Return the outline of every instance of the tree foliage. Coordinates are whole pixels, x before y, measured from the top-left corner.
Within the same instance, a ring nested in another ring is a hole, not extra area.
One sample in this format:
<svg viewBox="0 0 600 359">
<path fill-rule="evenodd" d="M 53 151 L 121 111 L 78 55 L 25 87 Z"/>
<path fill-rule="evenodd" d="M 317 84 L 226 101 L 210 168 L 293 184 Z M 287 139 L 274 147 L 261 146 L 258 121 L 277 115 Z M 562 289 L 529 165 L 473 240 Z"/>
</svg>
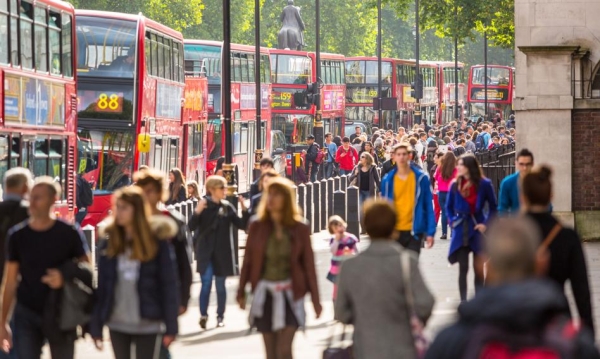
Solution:
<svg viewBox="0 0 600 359">
<path fill-rule="evenodd" d="M 176 30 L 182 31 L 194 25 L 201 23 L 202 20 L 203 0 L 171 0 L 167 1 L 155 0 L 130 0 L 126 1 L 108 0 L 68 0 L 77 8 L 119 12 L 135 14 L 141 12 L 147 17 L 159 22 Z"/>
<path fill-rule="evenodd" d="M 488 38 L 492 44 L 506 48 L 511 48 L 514 44 L 514 0 L 499 0 L 495 1 L 483 0 L 420 0 L 421 26 L 426 29 L 434 29 L 439 37 L 457 37 L 461 43 L 468 39 L 474 40 L 477 34 L 483 35 L 487 33 Z"/>
<path fill-rule="evenodd" d="M 460 40 L 459 60 L 469 65 L 483 62 L 483 44 L 481 34 L 486 29 L 491 40 L 488 55 L 490 63 L 510 65 L 513 61 L 511 52 L 498 46 L 509 48 L 513 41 L 514 27 L 512 18 L 513 0 L 500 0 L 493 2 L 478 0 L 421 0 L 422 31 L 420 35 L 420 58 L 424 60 L 454 60 L 454 34 L 458 34 Z M 71 0 L 77 8 L 82 8 L 133 13 L 143 12 L 146 16 L 182 32 L 184 37 L 193 39 L 222 40 L 223 0 L 131 0 L 127 1 L 105 0 Z M 321 52 L 341 53 L 347 56 L 376 56 L 377 44 L 377 12 L 375 0 L 321 0 Z M 396 58 L 415 58 L 414 11 L 414 0 L 383 0 L 382 21 L 382 56 Z M 234 43 L 254 45 L 254 0 L 231 0 L 231 14 L 230 19 L 232 39 Z M 261 46 L 277 48 L 277 34 L 281 27 L 280 15 L 288 0 L 261 0 Z M 301 6 L 301 13 L 306 26 L 304 37 L 307 51 L 315 51 L 315 0 L 296 0 L 295 6 Z M 454 5 L 458 6 L 460 21 L 455 22 Z"/>
</svg>

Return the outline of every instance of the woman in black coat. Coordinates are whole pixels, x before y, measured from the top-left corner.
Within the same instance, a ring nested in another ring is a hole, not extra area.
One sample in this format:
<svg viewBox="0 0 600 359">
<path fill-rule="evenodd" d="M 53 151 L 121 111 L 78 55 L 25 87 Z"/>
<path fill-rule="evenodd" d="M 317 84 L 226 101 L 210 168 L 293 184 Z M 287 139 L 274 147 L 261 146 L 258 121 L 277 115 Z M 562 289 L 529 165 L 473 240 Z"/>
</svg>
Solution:
<svg viewBox="0 0 600 359">
<path fill-rule="evenodd" d="M 234 231 L 245 229 L 243 220 L 237 213 L 237 209 L 230 203 L 226 201 L 226 180 L 220 176 L 210 176 L 205 183 L 207 196 L 200 200 L 195 211 L 188 224 L 190 230 L 195 232 L 195 247 L 197 263 L 197 272 L 201 275 L 200 310 L 201 314 L 200 325 L 205 330 L 208 317 L 208 306 L 214 276 L 215 280 L 217 293 L 217 326 L 222 328 L 224 316 L 226 300 L 225 280 L 227 276 L 239 275 L 238 246 L 237 238 Z M 244 199 L 240 196 L 240 203 L 245 211 Z"/>
<path fill-rule="evenodd" d="M 187 189 L 185 183 L 185 179 L 180 169 L 178 168 L 174 168 L 170 170 L 169 177 L 170 182 L 169 185 L 169 197 L 165 204 L 167 205 L 171 205 L 182 202 L 187 200 Z"/>
<path fill-rule="evenodd" d="M 537 223 L 541 231 L 543 240 L 542 245 L 548 249 L 550 256 L 547 277 L 557 283 L 560 288 L 564 290 L 566 281 L 569 280 L 579 315 L 584 326 L 592 331 L 592 338 L 594 333 L 594 326 L 589 283 L 586 264 L 580 237 L 573 229 L 562 227 L 559 222 L 550 212 L 551 206 L 550 202 L 552 194 L 551 169 L 545 166 L 541 166 L 527 174 L 522 179 L 521 206 L 526 210 L 527 216 Z"/>
</svg>

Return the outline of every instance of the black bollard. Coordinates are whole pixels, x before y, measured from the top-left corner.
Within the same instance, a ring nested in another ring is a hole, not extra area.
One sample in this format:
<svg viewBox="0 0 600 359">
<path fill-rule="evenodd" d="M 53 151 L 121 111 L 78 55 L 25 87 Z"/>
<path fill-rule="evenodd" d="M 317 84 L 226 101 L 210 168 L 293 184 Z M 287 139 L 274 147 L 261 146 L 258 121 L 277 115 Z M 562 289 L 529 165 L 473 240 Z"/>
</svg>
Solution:
<svg viewBox="0 0 600 359">
<path fill-rule="evenodd" d="M 90 251 L 90 260 L 92 261 L 91 266 L 93 270 L 93 286 L 96 287 L 97 283 L 97 275 L 96 266 L 99 260 L 99 252 L 96 251 L 95 228 L 94 226 L 88 224 L 82 228 L 82 230 L 86 239 L 87 244 Z"/>
<path fill-rule="evenodd" d="M 313 220 L 313 185 L 310 181 L 306 185 L 306 189 L 305 202 L 306 200 L 305 208 L 306 212 L 305 213 L 305 218 L 309 221 L 309 225 L 312 226 Z"/>
<path fill-rule="evenodd" d="M 188 208 L 187 204 L 188 200 L 181 202 L 181 212 L 182 218 L 187 224 L 188 218 Z"/>
<path fill-rule="evenodd" d="M 334 187 L 333 191 L 340 191 L 340 186 L 341 178 L 342 177 L 338 176 L 334 178 Z"/>
<path fill-rule="evenodd" d="M 348 185 L 348 176 L 344 175 L 343 174 L 340 178 L 340 191 L 346 192 Z"/>
<path fill-rule="evenodd" d="M 355 186 L 351 186 L 347 188 L 346 196 L 347 202 L 347 215 L 346 219 L 347 225 L 347 232 L 354 234 L 359 239 L 360 233 L 360 224 L 359 201 L 359 188 Z"/>
<path fill-rule="evenodd" d="M 334 212 L 333 205 L 334 207 L 334 195 L 333 197 L 335 182 L 334 178 L 329 178 L 327 181 L 327 199 L 325 203 L 327 204 L 327 216 L 328 216 L 326 221 L 325 226 L 327 229 L 328 221 L 328 217 L 332 216 Z"/>
<path fill-rule="evenodd" d="M 344 220 L 346 217 L 346 193 L 341 191 L 335 191 L 333 195 L 334 203 L 334 207 L 333 214 L 342 217 Z"/>
<path fill-rule="evenodd" d="M 326 179 L 322 179 L 324 180 L 321 180 L 321 189 L 320 202 L 321 220 L 321 224 L 320 229 L 323 230 L 327 228 L 328 210 L 327 192 L 328 188 L 327 189 L 328 182 Z"/>
<path fill-rule="evenodd" d="M 321 216 L 322 208 L 320 200 L 321 196 L 321 186 L 320 181 L 316 180 L 313 184 L 313 194 L 312 198 L 313 208 L 313 220 L 312 225 L 313 233 L 318 233 L 321 229 Z"/>
<path fill-rule="evenodd" d="M 306 188 L 305 184 L 301 184 L 297 186 L 298 200 L 298 205 L 301 211 L 303 216 L 306 218 L 306 203 L 305 199 L 306 193 Z"/>
</svg>

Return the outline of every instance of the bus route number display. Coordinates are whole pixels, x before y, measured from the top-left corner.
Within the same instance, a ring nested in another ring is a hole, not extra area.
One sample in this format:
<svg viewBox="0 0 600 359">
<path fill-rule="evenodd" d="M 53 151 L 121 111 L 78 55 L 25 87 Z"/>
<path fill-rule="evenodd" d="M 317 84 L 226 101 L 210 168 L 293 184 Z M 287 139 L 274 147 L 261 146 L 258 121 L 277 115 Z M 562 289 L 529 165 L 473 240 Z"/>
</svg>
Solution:
<svg viewBox="0 0 600 359">
<path fill-rule="evenodd" d="M 122 113 L 123 107 L 123 93 L 99 92 L 96 95 L 95 108 L 96 112 Z"/>
<path fill-rule="evenodd" d="M 272 108 L 289 109 L 293 108 L 293 93 L 291 92 L 287 92 L 273 91 L 272 96 Z"/>
</svg>

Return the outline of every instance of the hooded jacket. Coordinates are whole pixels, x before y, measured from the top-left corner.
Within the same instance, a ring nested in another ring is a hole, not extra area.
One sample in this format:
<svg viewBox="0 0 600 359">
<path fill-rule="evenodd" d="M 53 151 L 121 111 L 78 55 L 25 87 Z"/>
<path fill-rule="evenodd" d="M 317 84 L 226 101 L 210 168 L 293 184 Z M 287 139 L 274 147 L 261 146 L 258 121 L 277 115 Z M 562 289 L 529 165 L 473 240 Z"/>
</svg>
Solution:
<svg viewBox="0 0 600 359">
<path fill-rule="evenodd" d="M 555 284 L 546 280 L 527 280 L 522 282 L 503 285 L 496 287 L 488 287 L 479 292 L 474 299 L 461 305 L 458 309 L 459 321 L 444 330 L 435 338 L 424 359 L 451 359 L 462 358 L 472 336 L 480 325 L 484 324 L 508 330 L 513 333 L 518 332 L 531 332 L 543 329 L 547 323 L 558 315 L 569 315 L 569 308 L 567 300 Z M 585 328 L 576 338 L 577 353 L 574 357 L 579 359 L 600 358 L 600 355 L 594 345 L 593 338 Z"/>
<path fill-rule="evenodd" d="M 188 223 L 189 228 L 196 233 L 195 244 L 195 250 L 197 262 L 197 271 L 201 274 L 205 272 L 211 262 L 215 276 L 233 276 L 239 274 L 238 241 L 235 231 L 241 229 L 245 229 L 245 221 L 238 216 L 237 211 L 229 202 L 224 200 L 219 203 L 216 203 L 206 197 L 207 201 L 207 207 L 199 214 L 195 213 L 190 219 Z"/>
<path fill-rule="evenodd" d="M 152 320 L 160 320 L 164 322 L 166 328 L 165 335 L 176 335 L 178 331 L 179 287 L 175 256 L 172 246 L 168 240 L 174 237 L 177 233 L 178 228 L 174 220 L 163 215 L 153 215 L 149 221 L 152 232 L 158 241 L 158 253 L 152 260 L 140 263 L 138 283 L 138 290 L 140 313 L 141 318 Z M 90 333 L 93 338 L 102 338 L 102 330 L 104 325 L 111 317 L 114 301 L 115 289 L 118 278 L 117 268 L 118 260 L 117 256 L 110 258 L 106 254 L 107 241 L 104 241 L 99 248 L 101 255 L 98 265 L 98 284 L 96 301 L 90 324 Z M 105 237 L 104 231 L 107 225 L 111 224 L 111 219 L 100 224 L 100 236 Z"/>
<path fill-rule="evenodd" d="M 434 236 L 436 231 L 436 225 L 433 207 L 433 198 L 430 181 L 427 175 L 415 164 L 411 162 L 410 167 L 414 174 L 416 179 L 415 206 L 413 213 L 413 227 L 411 233 L 416 237 L 421 235 Z M 381 192 L 383 197 L 393 201 L 394 199 L 394 179 L 397 172 L 397 167 L 394 167 L 386 174 L 381 183 Z"/>
</svg>

